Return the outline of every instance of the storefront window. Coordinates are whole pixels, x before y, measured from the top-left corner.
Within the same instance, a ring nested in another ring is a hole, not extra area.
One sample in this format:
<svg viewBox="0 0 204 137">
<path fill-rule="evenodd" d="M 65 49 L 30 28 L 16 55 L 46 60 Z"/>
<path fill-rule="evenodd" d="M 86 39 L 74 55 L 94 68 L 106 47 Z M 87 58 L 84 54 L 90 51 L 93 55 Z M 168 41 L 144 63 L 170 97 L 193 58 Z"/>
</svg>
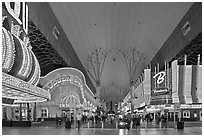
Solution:
<svg viewBox="0 0 204 137">
<path fill-rule="evenodd" d="M 48 109 L 46 108 L 42 108 L 41 111 L 41 117 L 43 118 L 47 118 L 48 116 Z"/>
<path fill-rule="evenodd" d="M 170 112 L 169 114 L 169 118 L 173 118 L 174 116 L 174 112 Z"/>
<path fill-rule="evenodd" d="M 183 111 L 183 118 L 190 118 L 190 111 Z"/>
<path fill-rule="evenodd" d="M 178 118 L 178 114 L 179 116 L 178 112 L 175 112 L 175 118 Z"/>
</svg>

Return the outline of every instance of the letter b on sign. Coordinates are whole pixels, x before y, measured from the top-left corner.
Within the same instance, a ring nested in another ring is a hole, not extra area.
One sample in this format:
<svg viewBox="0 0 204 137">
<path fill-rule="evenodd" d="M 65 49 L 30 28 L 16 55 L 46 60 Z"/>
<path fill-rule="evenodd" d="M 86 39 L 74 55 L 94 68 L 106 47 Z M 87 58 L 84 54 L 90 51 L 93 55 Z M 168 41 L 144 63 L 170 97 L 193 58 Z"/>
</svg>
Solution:
<svg viewBox="0 0 204 137">
<path fill-rule="evenodd" d="M 160 72 L 154 75 L 153 79 L 154 78 L 155 79 L 158 75 L 157 84 L 161 84 L 165 79 L 164 80 L 165 74 L 164 70 L 163 72 Z"/>
</svg>

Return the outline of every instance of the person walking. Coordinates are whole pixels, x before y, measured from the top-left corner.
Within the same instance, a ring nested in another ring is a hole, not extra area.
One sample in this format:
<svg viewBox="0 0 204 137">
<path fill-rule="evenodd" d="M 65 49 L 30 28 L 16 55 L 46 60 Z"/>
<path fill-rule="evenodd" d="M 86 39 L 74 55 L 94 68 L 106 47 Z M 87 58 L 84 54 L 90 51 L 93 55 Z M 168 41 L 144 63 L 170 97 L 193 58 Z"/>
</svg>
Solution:
<svg viewBox="0 0 204 137">
<path fill-rule="evenodd" d="M 56 119 L 55 117 L 56 122 L 56 126 L 58 126 L 59 122 L 59 118 L 57 114 L 56 115 Z"/>
<path fill-rule="evenodd" d="M 145 115 L 145 118 L 147 122 L 148 124 L 150 120 L 150 114 L 149 113 Z"/>
<path fill-rule="evenodd" d="M 136 113 L 135 119 L 136 131 L 138 129 L 140 132 L 140 123 L 141 119 L 139 115 L 137 114 Z"/>
<path fill-rule="evenodd" d="M 137 114 L 133 115 L 132 119 L 133 123 L 132 127 L 133 129 L 136 125 L 136 115 Z"/>
<path fill-rule="evenodd" d="M 98 115 L 96 113 L 95 118 L 95 124 L 99 123 L 98 122 Z"/>
<path fill-rule="evenodd" d="M 82 117 L 80 113 L 79 114 L 78 112 L 77 117 L 78 129 L 80 129 L 80 125 Z"/>
<path fill-rule="evenodd" d="M 71 124 L 74 124 L 74 117 L 72 112 L 71 115 Z"/>
<path fill-rule="evenodd" d="M 65 128 L 71 128 L 71 121 L 68 115 L 67 115 L 65 119 Z"/>
<path fill-rule="evenodd" d="M 61 127 L 62 124 L 62 116 L 58 118 L 58 122 Z"/>
<path fill-rule="evenodd" d="M 124 116 L 124 120 L 127 124 L 126 125 L 126 129 L 127 127 L 128 131 L 130 130 L 130 126 L 131 120 L 128 118 L 130 117 Z"/>
<path fill-rule="evenodd" d="M 168 115 L 164 114 L 162 116 L 162 129 L 163 127 L 167 128 L 167 116 Z"/>
<path fill-rule="evenodd" d="M 156 116 L 156 124 L 159 125 L 161 120 L 160 116 L 161 115 L 157 113 Z"/>
</svg>

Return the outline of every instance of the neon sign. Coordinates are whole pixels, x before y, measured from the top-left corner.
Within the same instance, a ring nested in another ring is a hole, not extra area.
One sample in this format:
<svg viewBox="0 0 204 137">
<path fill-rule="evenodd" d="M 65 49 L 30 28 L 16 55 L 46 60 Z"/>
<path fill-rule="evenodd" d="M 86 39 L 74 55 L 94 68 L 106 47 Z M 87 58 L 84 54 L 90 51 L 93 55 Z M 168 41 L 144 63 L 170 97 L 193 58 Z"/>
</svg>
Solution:
<svg viewBox="0 0 204 137">
<path fill-rule="evenodd" d="M 165 72 L 163 71 L 161 72 L 160 72 L 154 75 L 153 78 L 155 79 L 158 75 L 157 84 L 161 84 L 165 79 L 164 80 L 165 74 Z"/>
<path fill-rule="evenodd" d="M 27 35 L 28 29 L 28 6 L 24 3 L 26 2 L 5 2 L 5 5 L 7 10 L 11 16 L 13 16 L 18 23 L 23 26 L 23 29 Z M 11 3 L 12 5 L 13 3 L 13 9 L 12 7 Z"/>
</svg>

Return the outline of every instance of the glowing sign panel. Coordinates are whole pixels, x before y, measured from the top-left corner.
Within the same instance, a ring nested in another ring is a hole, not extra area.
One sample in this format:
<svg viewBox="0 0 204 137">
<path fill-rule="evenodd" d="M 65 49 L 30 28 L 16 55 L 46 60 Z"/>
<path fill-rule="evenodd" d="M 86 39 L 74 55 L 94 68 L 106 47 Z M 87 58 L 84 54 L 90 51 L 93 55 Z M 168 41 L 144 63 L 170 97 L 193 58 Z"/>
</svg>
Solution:
<svg viewBox="0 0 204 137">
<path fill-rule="evenodd" d="M 20 25 L 23 25 L 23 28 L 26 34 L 27 34 L 28 28 L 28 6 L 24 3 L 26 2 L 5 2 L 5 5 L 7 10 L 15 19 Z"/>
<path fill-rule="evenodd" d="M 155 75 L 154 76 L 153 78 L 155 79 L 158 75 L 157 84 L 159 84 L 163 83 L 165 79 L 164 80 L 165 74 L 165 72 L 163 71 L 161 72 L 160 72 Z"/>
</svg>

